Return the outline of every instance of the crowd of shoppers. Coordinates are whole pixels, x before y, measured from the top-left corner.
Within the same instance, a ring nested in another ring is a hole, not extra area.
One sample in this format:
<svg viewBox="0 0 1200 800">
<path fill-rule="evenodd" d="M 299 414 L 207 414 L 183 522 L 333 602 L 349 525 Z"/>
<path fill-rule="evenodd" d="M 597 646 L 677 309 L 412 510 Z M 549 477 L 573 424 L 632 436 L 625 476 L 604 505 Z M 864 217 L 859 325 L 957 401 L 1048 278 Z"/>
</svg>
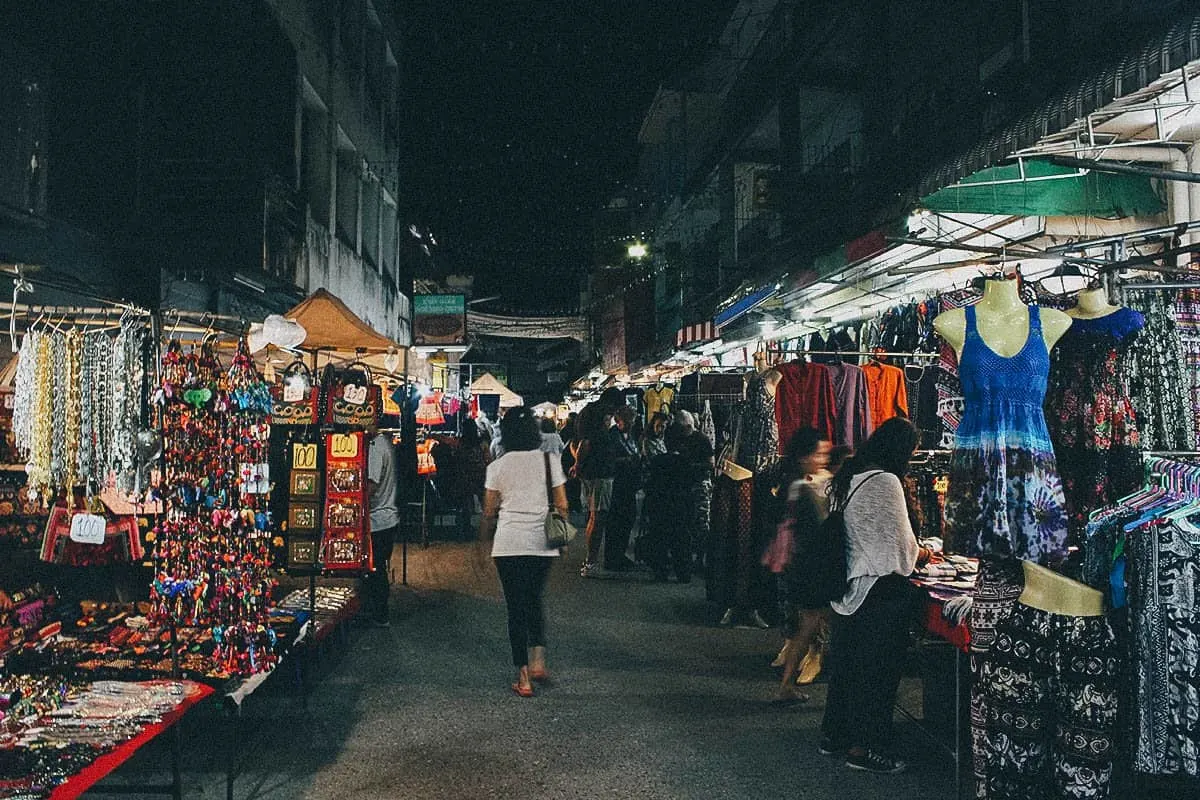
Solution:
<svg viewBox="0 0 1200 800">
<path fill-rule="evenodd" d="M 802 658 L 821 660 L 822 632 L 831 630 L 825 662 L 828 683 L 819 750 L 824 755 L 841 757 L 849 767 L 877 773 L 898 773 L 907 766 L 891 751 L 891 719 L 909 633 L 910 574 L 932 554 L 918 545 L 911 524 L 902 480 L 917 444 L 918 433 L 909 421 L 897 417 L 882 424 L 847 462 L 847 448 L 834 448 L 813 428 L 800 429 L 787 444 L 777 487 L 781 521 L 790 528 L 790 557 L 779 575 L 778 595 L 784 644 L 777 661 L 782 674 L 772 703 L 793 704 L 811 699 L 796 687 Z M 546 631 L 542 599 L 551 558 L 560 552 L 546 547 L 542 524 L 549 504 L 567 515 L 570 481 L 578 480 L 582 511 L 586 514 L 584 578 L 647 567 L 656 579 L 688 582 L 698 566 L 711 559 L 707 522 L 714 465 L 713 449 L 689 412 L 656 413 L 639 435 L 637 413 L 610 390 L 556 432 L 550 425 L 541 430 L 530 412 L 520 408 L 509 411 L 499 425 L 504 454 L 487 465 L 480 541 L 489 541 L 506 600 L 513 666 L 517 669 L 513 692 L 532 697 L 533 683 L 546 677 Z M 828 602 L 808 582 L 811 546 L 831 508 L 840 510 L 844 524 L 847 581 L 844 595 Z M 629 559 L 630 539 L 636 532 L 635 559 Z M 487 443 L 471 445 L 482 453 Z"/>
</svg>

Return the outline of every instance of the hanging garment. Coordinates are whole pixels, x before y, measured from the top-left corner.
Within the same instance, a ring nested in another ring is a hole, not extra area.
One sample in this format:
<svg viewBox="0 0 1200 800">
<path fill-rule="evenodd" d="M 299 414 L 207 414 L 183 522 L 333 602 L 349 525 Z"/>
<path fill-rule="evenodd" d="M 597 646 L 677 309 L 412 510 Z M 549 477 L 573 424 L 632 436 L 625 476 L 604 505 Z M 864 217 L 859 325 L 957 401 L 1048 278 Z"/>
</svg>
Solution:
<svg viewBox="0 0 1200 800">
<path fill-rule="evenodd" d="M 656 413 L 672 414 L 674 410 L 675 398 L 675 390 L 673 386 L 663 385 L 657 385 L 644 391 L 642 398 L 645 405 L 645 418 L 648 422 Z"/>
<path fill-rule="evenodd" d="M 1109 315 L 1095 319 L 1076 319 L 1052 352 L 1045 412 L 1067 504 L 1071 544 L 1081 544 L 1088 514 L 1135 490 L 1142 482 L 1142 469 L 1136 417 L 1127 389 L 1123 355 L 1145 323 L 1142 314 L 1123 307 Z"/>
<path fill-rule="evenodd" d="M 873 361 L 862 367 L 866 381 L 870 407 L 872 425 L 876 428 L 886 420 L 896 416 L 908 417 L 908 401 L 903 369 Z"/>
<path fill-rule="evenodd" d="M 1012 557 L 1041 562 L 1066 555 L 1066 517 L 1063 493 L 1043 412 L 1049 366 L 1038 306 L 1029 306 L 1029 330 L 1024 346 L 1014 357 L 1001 357 L 989 348 L 978 332 L 974 305 L 966 308 L 966 336 L 959 369 L 965 397 L 965 414 L 957 430 L 946 503 L 947 529 L 956 551 L 972 556 Z"/>
<path fill-rule="evenodd" d="M 1130 535 L 1126 545 L 1129 551 L 1130 620 L 1132 635 L 1137 740 L 1134 764 L 1139 771 L 1157 775 L 1184 774 L 1200 778 L 1200 681 L 1200 608 L 1197 601 L 1200 590 L 1200 531 L 1183 529 L 1188 523 L 1160 523 Z"/>
<path fill-rule="evenodd" d="M 698 429 L 703 436 L 708 440 L 710 445 L 715 451 L 717 443 L 716 434 L 716 429 L 711 402 L 706 399 L 698 416 Z"/>
<path fill-rule="evenodd" d="M 740 434 L 737 441 L 737 464 L 757 473 L 779 461 L 779 436 L 776 415 L 776 397 L 772 396 L 761 376 L 757 376 L 750 382 L 747 401 L 742 410 L 740 422 Z"/>
<path fill-rule="evenodd" d="M 1184 364 L 1184 375 L 1187 380 L 1188 399 L 1193 419 L 1193 429 L 1200 434 L 1200 288 L 1180 291 L 1177 295 L 1172 308 L 1180 337 Z"/>
<path fill-rule="evenodd" d="M 986 710 L 983 759 L 985 796 L 990 800 L 1033 800 L 1057 798 L 1107 798 L 1110 794 L 1116 720 L 1119 659 L 1114 632 L 1106 616 L 1070 616 L 1054 614 L 1018 603 L 1000 625 L 978 675 Z"/>
<path fill-rule="evenodd" d="M 1145 328 L 1132 343 L 1129 375 L 1130 392 L 1137 414 L 1141 448 L 1151 450 L 1192 450 L 1196 444 L 1193 414 L 1188 397 L 1189 382 L 1184 380 L 1182 347 L 1176 324 L 1166 311 L 1161 298 L 1144 299 Z"/>
<path fill-rule="evenodd" d="M 834 444 L 845 445 L 855 448 L 869 437 L 874 428 L 872 424 L 866 378 L 861 368 L 855 365 L 836 362 L 825 365 L 831 377 L 834 393 L 837 424 L 835 429 Z"/>
<path fill-rule="evenodd" d="M 823 439 L 833 441 L 835 437 L 835 399 L 830 372 L 825 365 L 794 361 L 776 366 L 781 378 L 776 389 L 775 415 L 778 428 L 779 447 L 784 447 L 796 431 L 804 427 L 812 427 L 819 431 Z"/>
</svg>

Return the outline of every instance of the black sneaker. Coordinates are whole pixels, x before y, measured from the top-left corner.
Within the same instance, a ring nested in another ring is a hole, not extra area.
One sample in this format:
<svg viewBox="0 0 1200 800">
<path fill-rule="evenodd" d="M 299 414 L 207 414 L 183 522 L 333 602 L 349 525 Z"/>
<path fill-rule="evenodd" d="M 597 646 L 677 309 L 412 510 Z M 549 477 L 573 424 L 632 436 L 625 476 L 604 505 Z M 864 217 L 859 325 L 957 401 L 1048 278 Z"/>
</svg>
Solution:
<svg viewBox="0 0 1200 800">
<path fill-rule="evenodd" d="M 880 774 L 898 774 L 903 772 L 908 768 L 905 761 L 884 756 L 871 750 L 865 750 L 862 755 L 848 754 L 845 764 L 848 768 Z"/>
<path fill-rule="evenodd" d="M 823 756 L 828 757 L 840 757 L 846 754 L 847 748 L 838 746 L 830 738 L 823 737 L 818 747 L 818 753 Z"/>
</svg>

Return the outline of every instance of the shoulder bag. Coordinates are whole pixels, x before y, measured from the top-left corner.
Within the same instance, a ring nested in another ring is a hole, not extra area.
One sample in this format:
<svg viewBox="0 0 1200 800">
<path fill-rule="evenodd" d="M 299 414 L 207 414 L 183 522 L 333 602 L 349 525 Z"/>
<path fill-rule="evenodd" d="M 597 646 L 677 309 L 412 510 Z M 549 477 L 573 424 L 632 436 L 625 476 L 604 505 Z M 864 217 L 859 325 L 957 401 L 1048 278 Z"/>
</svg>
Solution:
<svg viewBox="0 0 1200 800">
<path fill-rule="evenodd" d="M 575 539 L 577 532 L 576 528 L 564 517 L 558 512 L 553 499 L 553 492 L 551 484 L 550 457 L 549 453 L 544 453 L 545 480 L 548 508 L 544 524 L 547 548 L 560 548 L 565 546 Z"/>
</svg>

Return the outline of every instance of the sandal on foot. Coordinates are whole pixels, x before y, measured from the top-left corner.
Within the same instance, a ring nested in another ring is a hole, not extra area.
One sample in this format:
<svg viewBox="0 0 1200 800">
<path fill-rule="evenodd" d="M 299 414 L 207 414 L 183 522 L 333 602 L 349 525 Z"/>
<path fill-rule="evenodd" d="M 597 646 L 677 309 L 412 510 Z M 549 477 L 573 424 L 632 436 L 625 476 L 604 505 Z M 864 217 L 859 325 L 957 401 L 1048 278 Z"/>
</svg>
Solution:
<svg viewBox="0 0 1200 800">
<path fill-rule="evenodd" d="M 520 697 L 529 698 L 534 696 L 534 691 L 532 686 L 523 686 L 519 683 L 515 683 L 510 686 L 513 692 Z"/>
<path fill-rule="evenodd" d="M 777 696 L 770 701 L 771 706 L 783 707 L 801 704 L 808 702 L 810 698 L 808 694 L 801 693 Z"/>
</svg>

